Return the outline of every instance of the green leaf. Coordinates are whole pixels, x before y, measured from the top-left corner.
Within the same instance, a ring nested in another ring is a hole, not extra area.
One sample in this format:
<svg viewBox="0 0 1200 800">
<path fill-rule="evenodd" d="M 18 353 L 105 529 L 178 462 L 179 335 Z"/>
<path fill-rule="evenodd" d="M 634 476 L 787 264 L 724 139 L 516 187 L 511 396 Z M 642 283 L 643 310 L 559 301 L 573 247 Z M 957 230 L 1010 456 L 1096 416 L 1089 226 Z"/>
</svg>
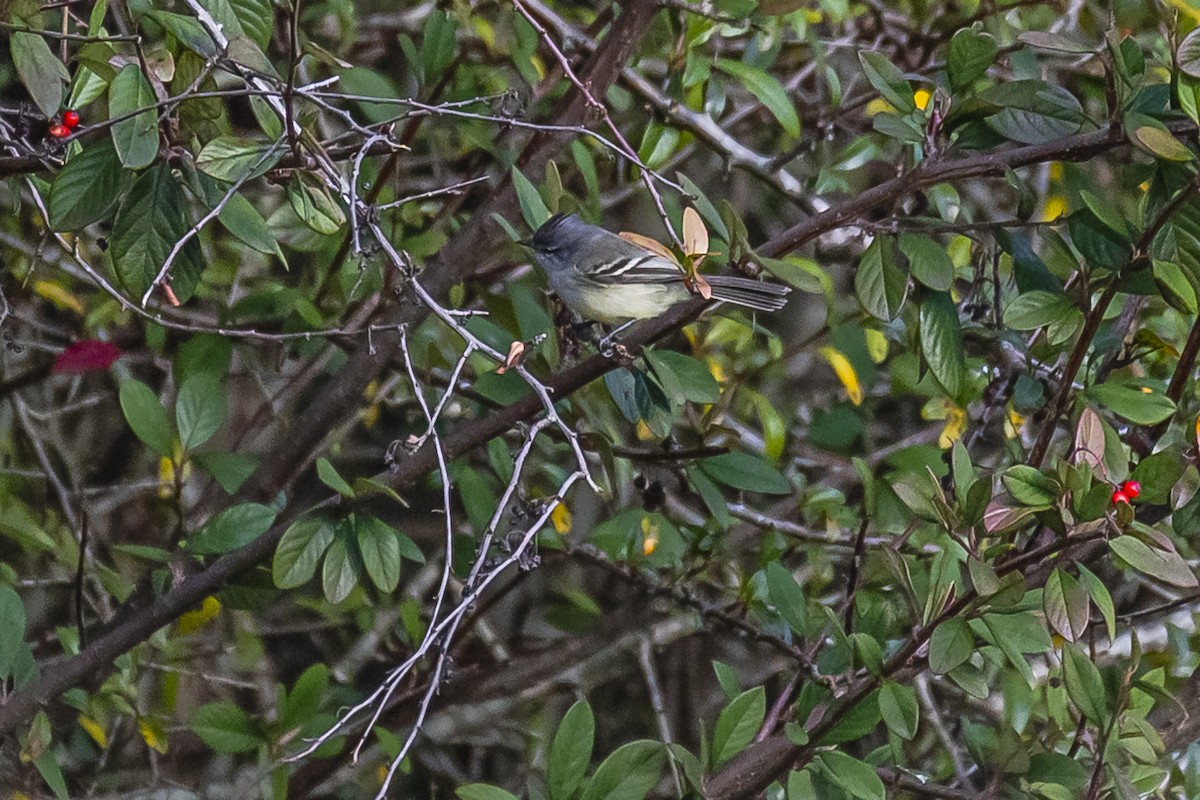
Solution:
<svg viewBox="0 0 1200 800">
<path fill-rule="evenodd" d="M 123 165 L 132 169 L 140 169 L 153 163 L 158 154 L 159 140 L 157 113 L 155 109 L 156 99 L 152 88 L 137 64 L 127 64 L 118 73 L 109 86 L 109 117 L 115 120 L 130 114 L 134 115 L 113 123 L 112 138 L 118 155 Z M 133 114 L 141 109 L 147 109 L 139 113 Z"/>
<path fill-rule="evenodd" d="M 135 435 L 155 453 L 164 458 L 171 458 L 174 450 L 174 433 L 166 413 L 157 396 L 147 385 L 135 379 L 123 381 L 119 390 L 119 401 L 125 417 Z"/>
<path fill-rule="evenodd" d="M 928 659 L 930 670 L 935 674 L 945 674 L 967 660 L 974 650 L 974 636 L 965 619 L 954 617 L 939 624 L 930 638 Z"/>
<path fill-rule="evenodd" d="M 793 137 L 799 137 L 801 130 L 800 120 L 794 105 L 785 88 L 773 75 L 757 67 L 741 62 L 722 58 L 718 58 L 713 66 L 735 78 L 763 104 L 776 118 L 785 131 Z"/>
<path fill-rule="evenodd" d="M 903 115 L 917 110 L 911 87 L 900 71 L 882 52 L 864 49 L 859 51 L 859 59 L 868 80 L 887 102 Z"/>
<path fill-rule="evenodd" d="M 1088 595 L 1079 585 L 1075 578 L 1060 568 L 1056 568 L 1049 577 L 1043 590 L 1043 610 L 1048 624 L 1068 641 L 1073 642 L 1078 640 L 1085 630 L 1090 617 L 1090 603 Z"/>
<path fill-rule="evenodd" d="M 586 700 L 579 700 L 569 709 L 559 726 L 550 748 L 547 765 L 547 784 L 550 800 L 570 800 L 582 781 L 590 761 L 594 744 L 595 722 L 592 710 Z"/>
<path fill-rule="evenodd" d="M 1039 80 L 1017 80 L 999 84 L 979 93 L 980 99 L 1001 107 L 1000 111 L 987 119 L 987 125 L 1008 139 L 1025 144 L 1042 144 L 1076 133 L 1088 120 L 1078 100 L 1062 87 L 1049 85 Z"/>
<path fill-rule="evenodd" d="M 791 483 L 780 473 L 763 460 L 755 456 L 741 452 L 733 452 L 701 459 L 698 463 L 701 469 L 714 481 L 736 489 L 764 494 L 789 494 L 793 489 Z"/>
<path fill-rule="evenodd" d="M 923 353 L 934 375 L 950 397 L 956 397 L 961 393 L 966 374 L 965 352 L 963 347 L 962 330 L 954 302 L 946 292 L 929 292 L 922 298 L 920 306 L 920 336 Z"/>
<path fill-rule="evenodd" d="M 1183 588 L 1193 588 L 1198 586 L 1197 578 L 1177 552 L 1153 548 L 1133 536 L 1123 535 L 1109 541 L 1109 548 L 1131 567 L 1137 571 L 1171 585 Z"/>
<path fill-rule="evenodd" d="M 884 785 L 871 765 L 838 750 L 823 751 L 814 758 L 820 763 L 829 779 L 850 795 L 861 800 L 886 800 L 887 795 Z"/>
<path fill-rule="evenodd" d="M 256 458 L 244 454 L 213 452 L 192 453 L 192 457 L 204 471 L 211 475 L 228 494 L 234 494 L 254 471 L 257 466 Z"/>
<path fill-rule="evenodd" d="M 941 292 L 949 291 L 954 281 L 954 266 L 945 248 L 940 244 L 928 236 L 906 233 L 899 237 L 899 249 L 909 261 L 909 267 L 913 277 L 931 289 Z"/>
<path fill-rule="evenodd" d="M 1067 220 L 1072 242 L 1089 265 L 1112 270 L 1119 270 L 1129 261 L 1131 249 L 1128 237 L 1115 231 L 1089 208 L 1083 208 L 1071 214 Z"/>
<path fill-rule="evenodd" d="M 187 549 L 196 554 L 217 554 L 231 551 L 246 545 L 255 540 L 270 528 L 276 516 L 276 510 L 264 505 L 255 503 L 244 503 L 229 508 L 219 513 L 209 520 L 198 532 L 190 537 L 187 542 Z"/>
<path fill-rule="evenodd" d="M 341 207 L 332 197 L 325 186 L 303 172 L 296 172 L 287 185 L 287 194 L 291 208 L 304 223 L 315 232 L 324 235 L 330 235 L 337 232 L 346 222 L 345 214 Z"/>
<path fill-rule="evenodd" d="M 898 736 L 906 740 L 912 740 L 916 734 L 919 722 L 919 707 L 915 692 L 911 687 L 888 680 L 880 686 L 879 701 L 880 712 L 889 729 Z"/>
<path fill-rule="evenodd" d="M 271 0 L 229 0 L 228 4 L 246 36 L 260 48 L 266 48 L 270 42 L 274 26 L 275 17 L 274 10 Z"/>
<path fill-rule="evenodd" d="M 1193 315 L 1197 313 L 1198 307 L 1196 291 L 1180 266 L 1172 262 L 1153 259 L 1151 263 L 1155 284 L 1159 293 L 1167 304 L 1176 310 L 1188 315 Z"/>
<path fill-rule="evenodd" d="M 43 37 L 37 34 L 28 32 L 13 32 L 9 39 L 9 49 L 13 64 L 21 81 L 40 110 L 47 117 L 53 117 L 58 114 L 63 100 L 65 83 L 70 80 L 70 75 L 61 61 L 56 57 Z"/>
<path fill-rule="evenodd" d="M 1184 461 L 1178 447 L 1172 446 L 1144 458 L 1138 464 L 1130 475 L 1130 480 L 1140 482 L 1142 489 L 1137 501 L 1148 504 L 1167 504 L 1170 499 L 1170 493 L 1182 476 L 1184 467 Z"/>
<path fill-rule="evenodd" d="M 458 787 L 455 791 L 460 800 L 520 800 L 516 796 L 501 788 L 483 783 L 473 783 Z"/>
<path fill-rule="evenodd" d="M 264 174 L 272 168 L 279 159 L 282 149 L 278 142 L 263 142 L 235 136 L 220 136 L 207 143 L 196 158 L 196 168 L 215 179 L 229 183 L 242 182 Z"/>
<path fill-rule="evenodd" d="M 1195 28 L 1186 35 L 1178 47 L 1177 55 L 1179 70 L 1185 74 L 1194 78 L 1200 78 L 1200 28 Z"/>
<path fill-rule="evenodd" d="M 1145 125 L 1134 129 L 1131 138 L 1156 157 L 1169 161 L 1182 162 L 1192 161 L 1196 156 L 1187 146 L 1180 141 L 1167 129 L 1149 125 Z"/>
<path fill-rule="evenodd" d="M 241 753 L 253 751 L 267 743 L 262 731 L 256 722 L 238 706 L 228 702 L 209 703 L 198 708 L 192 716 L 189 725 L 190 729 L 217 753 Z"/>
<path fill-rule="evenodd" d="M 1019 41 L 1035 48 L 1051 51 L 1077 55 L 1088 54 L 1094 54 L 1095 50 L 1094 46 L 1083 42 L 1079 42 L 1058 34 L 1040 31 L 1025 31 L 1018 36 Z"/>
<path fill-rule="evenodd" d="M 185 215 L 185 200 L 168 164 L 160 163 L 140 176 L 125 197 L 114 221 L 110 242 L 110 252 L 112 263 L 122 284 L 128 292 L 140 298 L 151 285 L 172 249 L 190 227 Z M 197 238 L 192 237 L 174 259 L 168 278 L 174 293 L 182 303 L 190 299 L 200 278 L 204 266 L 203 257 Z"/>
<path fill-rule="evenodd" d="M 286 260 L 276 240 L 270 231 L 264 218 L 242 193 L 234 193 L 219 212 L 218 219 L 225 228 L 239 240 L 259 253 L 278 256 L 287 268 Z"/>
<path fill-rule="evenodd" d="M 15 674 L 23 658 L 30 650 L 24 639 L 27 625 L 27 617 L 24 605 L 19 595 L 9 586 L 0 583 L 0 680 L 6 680 Z"/>
<path fill-rule="evenodd" d="M 322 457 L 317 460 L 317 470 L 319 479 L 328 487 L 344 497 L 351 498 L 355 496 L 353 488 L 326 458 Z"/>
<path fill-rule="evenodd" d="M 802 588 L 790 571 L 774 560 L 766 566 L 767 587 L 771 602 L 796 635 L 803 636 L 808 627 L 806 603 Z"/>
<path fill-rule="evenodd" d="M 1112 233 L 1116 234 L 1122 241 L 1127 242 L 1131 241 L 1131 230 L 1129 225 L 1118 209 L 1114 202 L 1107 198 L 1102 198 L 1087 190 L 1080 190 L 1080 196 L 1086 206 L 1100 223 Z"/>
<path fill-rule="evenodd" d="M 1028 331 L 1060 321 L 1064 316 L 1073 315 L 1082 316 L 1081 312 L 1065 295 L 1052 293 L 1045 291 L 1029 291 L 1018 296 L 1004 309 L 1004 321 L 1005 325 L 1018 331 Z"/>
<path fill-rule="evenodd" d="M 524 175 L 515 164 L 511 170 L 511 176 L 523 217 L 529 228 L 535 230 L 548 220 L 551 214 L 544 201 L 537 189 Z"/>
<path fill-rule="evenodd" d="M 704 362 L 678 352 L 647 348 L 643 354 L 668 397 L 703 404 L 714 404 L 720 399 L 720 387 Z"/>
<path fill-rule="evenodd" d="M 1106 627 L 1110 642 L 1115 641 L 1116 629 L 1116 622 L 1115 607 L 1110 591 L 1101 579 L 1081 564 L 1077 564 L 1083 585 L 1103 617 Z"/>
<path fill-rule="evenodd" d="M 1064 644 L 1063 649 L 1063 678 L 1067 693 L 1075 705 L 1091 722 L 1102 727 L 1108 719 L 1108 704 L 1099 670 L 1080 648 L 1073 644 Z"/>
<path fill-rule="evenodd" d="M 295 588 L 308 582 L 315 573 L 317 565 L 334 538 L 336 532 L 328 520 L 318 517 L 300 520 L 292 524 L 283 535 L 277 546 L 272 563 L 272 574 L 275 585 L 281 589 Z"/>
<path fill-rule="evenodd" d="M 1015 465 L 1004 472 L 1001 479 L 1004 486 L 1018 503 L 1028 506 L 1049 506 L 1056 502 L 1062 490 L 1057 481 L 1033 467 L 1026 465 Z"/>
<path fill-rule="evenodd" d="M 324 663 L 315 663 L 307 668 L 296 681 L 280 710 L 279 725 L 286 730 L 290 730 L 306 723 L 319 712 L 321 703 L 329 689 L 330 670 Z"/>
<path fill-rule="evenodd" d="M 891 241 L 877 235 L 863 254 L 854 278 L 856 294 L 864 309 L 878 319 L 889 322 L 897 316 L 904 302 L 908 288 L 908 281 L 902 270 L 895 263 Z"/>
<path fill-rule="evenodd" d="M 55 178 L 51 186 L 48 208 L 51 229 L 58 231 L 70 231 L 79 229 L 110 216 L 117 206 L 121 195 L 120 189 L 127 175 L 118 158 L 111 139 L 105 138 L 71 157 Z"/>
<path fill-rule="evenodd" d="M 180 389 L 176 403 L 176 421 L 182 446 L 187 451 L 206 443 L 217 431 L 225 421 L 226 412 L 224 391 L 219 382 L 208 373 L 199 373 L 186 381 Z"/>
<path fill-rule="evenodd" d="M 57 800 L 69 800 L 69 792 L 65 778 L 54 751 L 46 749 L 34 761 L 34 765 L 43 779 L 54 794 Z"/>
<path fill-rule="evenodd" d="M 638 740 L 619 747 L 600 764 L 583 793 L 581 800 L 643 800 L 658 782 L 667 751 L 661 743 L 647 740 Z"/>
<path fill-rule="evenodd" d="M 978 80 L 983 77 L 996 58 L 997 48 L 994 38 L 990 34 L 978 32 L 967 27 L 956 32 L 950 41 L 947 59 L 947 73 L 952 91 L 958 93 L 970 88 Z"/>
<path fill-rule="evenodd" d="M 1116 414 L 1136 424 L 1145 425 L 1153 425 L 1170 418 L 1176 411 L 1175 403 L 1163 393 L 1141 387 L 1109 382 L 1088 387 L 1086 394 Z"/>
<path fill-rule="evenodd" d="M 401 557 L 398 532 L 380 520 L 372 516 L 357 516 L 355 520 L 355 530 L 358 548 L 365 570 L 372 581 L 381 592 L 388 593 L 394 591 L 399 581 L 401 570 Z"/>
<path fill-rule="evenodd" d="M 713 768 L 719 767 L 745 748 L 753 739 L 762 725 L 766 710 L 766 700 L 765 689 L 760 686 L 746 691 L 735 698 L 723 709 L 717 721 L 713 734 L 711 754 Z"/>
<path fill-rule="evenodd" d="M 359 571 L 348 539 L 343 535 L 337 535 L 331 543 L 326 554 L 322 574 L 322 588 L 327 601 L 334 604 L 342 602 L 350 593 L 357 584 Z"/>
<path fill-rule="evenodd" d="M 143 16 L 150 18 L 162 27 L 184 46 L 198 55 L 207 59 L 213 56 L 217 53 L 216 45 L 198 20 L 184 15 L 151 9 L 144 12 Z"/>
<path fill-rule="evenodd" d="M 422 55 L 423 81 L 426 85 L 432 85 L 443 79 L 443 75 L 453 62 L 457 54 L 456 23 L 453 16 L 445 11 L 435 10 L 427 16 L 423 31 L 421 54 Z"/>
</svg>

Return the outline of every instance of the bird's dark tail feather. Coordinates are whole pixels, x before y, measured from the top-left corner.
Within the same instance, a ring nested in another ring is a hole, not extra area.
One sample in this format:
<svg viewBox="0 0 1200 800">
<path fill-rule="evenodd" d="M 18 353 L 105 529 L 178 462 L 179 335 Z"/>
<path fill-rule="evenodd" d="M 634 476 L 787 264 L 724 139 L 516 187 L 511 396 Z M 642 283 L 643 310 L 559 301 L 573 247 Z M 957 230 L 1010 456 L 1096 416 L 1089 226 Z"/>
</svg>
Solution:
<svg viewBox="0 0 1200 800">
<path fill-rule="evenodd" d="M 705 279 L 712 289 L 713 298 L 760 311 L 777 311 L 785 305 L 790 288 L 782 285 L 764 282 L 743 277 L 719 275 L 705 275 Z"/>
</svg>

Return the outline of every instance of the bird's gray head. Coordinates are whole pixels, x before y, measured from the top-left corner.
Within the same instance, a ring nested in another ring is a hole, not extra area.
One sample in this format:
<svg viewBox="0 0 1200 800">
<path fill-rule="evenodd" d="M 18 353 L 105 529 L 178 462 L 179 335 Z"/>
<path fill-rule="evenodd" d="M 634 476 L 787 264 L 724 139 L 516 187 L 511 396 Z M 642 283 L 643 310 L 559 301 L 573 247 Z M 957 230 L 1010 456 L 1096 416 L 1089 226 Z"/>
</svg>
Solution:
<svg viewBox="0 0 1200 800">
<path fill-rule="evenodd" d="M 576 262 L 581 251 L 594 239 L 598 229 L 582 220 L 577 215 L 560 213 L 553 216 L 540 226 L 534 234 L 529 243 L 539 263 L 548 274 L 570 266 Z"/>
</svg>

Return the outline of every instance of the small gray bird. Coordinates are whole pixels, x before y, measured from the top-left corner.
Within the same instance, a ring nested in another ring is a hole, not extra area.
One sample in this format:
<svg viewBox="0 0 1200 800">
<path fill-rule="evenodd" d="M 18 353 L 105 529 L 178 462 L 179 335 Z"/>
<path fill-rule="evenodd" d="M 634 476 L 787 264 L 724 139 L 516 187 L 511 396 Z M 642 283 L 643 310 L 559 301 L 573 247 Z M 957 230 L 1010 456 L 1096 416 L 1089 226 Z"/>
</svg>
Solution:
<svg viewBox="0 0 1200 800">
<path fill-rule="evenodd" d="M 571 309 L 587 319 L 608 323 L 656 317 L 675 305 L 696 296 L 685 283 L 686 274 L 678 264 L 604 229 L 588 224 L 575 215 L 559 213 L 553 216 L 537 229 L 529 243 L 539 267 L 546 277 L 550 286 Z M 785 305 L 788 287 L 735 276 L 705 275 L 704 279 L 712 289 L 712 298 L 760 311 L 776 311 Z"/>
</svg>

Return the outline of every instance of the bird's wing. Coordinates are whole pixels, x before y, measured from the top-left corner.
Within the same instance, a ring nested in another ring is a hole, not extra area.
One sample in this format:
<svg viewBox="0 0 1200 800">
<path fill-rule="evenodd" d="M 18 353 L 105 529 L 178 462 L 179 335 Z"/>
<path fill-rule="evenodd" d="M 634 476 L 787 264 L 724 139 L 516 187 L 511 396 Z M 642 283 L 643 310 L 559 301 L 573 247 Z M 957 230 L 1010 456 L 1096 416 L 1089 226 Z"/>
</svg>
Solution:
<svg viewBox="0 0 1200 800">
<path fill-rule="evenodd" d="M 595 283 L 604 285 L 625 284 L 646 284 L 669 283 L 682 281 L 685 276 L 681 269 L 674 263 L 641 248 L 636 248 L 637 254 L 614 259 L 587 273 L 583 276 Z"/>
<path fill-rule="evenodd" d="M 632 283 L 647 284 L 680 281 L 684 279 L 684 273 L 678 265 L 649 250 L 631 242 L 610 231 L 604 231 L 604 250 L 612 255 L 611 260 L 597 269 L 589 273 L 586 277 L 594 282 L 602 284 Z"/>
</svg>

